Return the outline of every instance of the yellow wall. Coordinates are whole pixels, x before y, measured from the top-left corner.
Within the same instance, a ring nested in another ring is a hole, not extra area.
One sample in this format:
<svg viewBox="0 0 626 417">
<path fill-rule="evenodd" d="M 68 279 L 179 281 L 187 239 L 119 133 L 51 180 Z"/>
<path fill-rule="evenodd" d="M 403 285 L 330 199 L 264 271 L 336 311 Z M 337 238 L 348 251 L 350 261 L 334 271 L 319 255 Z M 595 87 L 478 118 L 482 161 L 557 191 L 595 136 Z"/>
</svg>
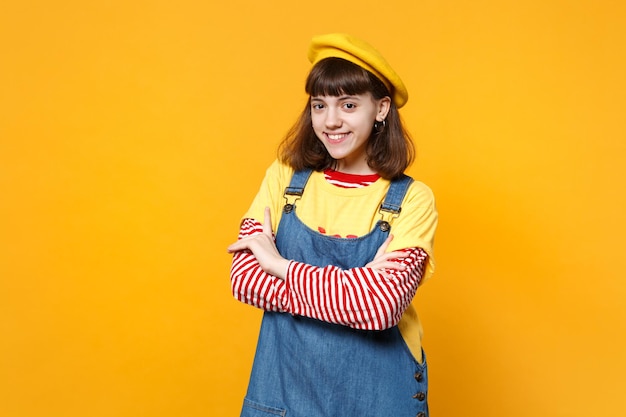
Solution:
<svg viewBox="0 0 626 417">
<path fill-rule="evenodd" d="M 0 417 L 231 416 L 238 413 L 252 359 L 260 313 L 231 299 L 228 284 L 229 257 L 224 249 L 236 237 L 238 220 L 250 201 L 284 131 L 303 105 L 302 83 L 309 65 L 304 54 L 311 35 L 342 30 L 371 40 L 404 78 L 412 96 L 402 112 L 420 148 L 420 161 L 409 172 L 430 184 L 436 194 L 442 220 L 437 240 L 438 274 L 419 293 L 416 302 L 424 321 L 431 376 L 431 408 L 434 416 L 625 416 L 626 334 L 625 178 L 626 172 L 625 6 L 621 1 L 589 0 L 339 2 L 247 1 L 3 1 L 0 10 Z"/>
</svg>

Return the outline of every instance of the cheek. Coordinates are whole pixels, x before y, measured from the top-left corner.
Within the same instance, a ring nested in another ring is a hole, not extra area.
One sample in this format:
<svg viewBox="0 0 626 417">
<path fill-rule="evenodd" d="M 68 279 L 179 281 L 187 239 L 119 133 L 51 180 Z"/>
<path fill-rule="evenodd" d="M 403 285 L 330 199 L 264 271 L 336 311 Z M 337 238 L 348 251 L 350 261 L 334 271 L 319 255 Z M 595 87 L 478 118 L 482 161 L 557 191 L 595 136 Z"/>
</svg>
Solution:
<svg viewBox="0 0 626 417">
<path fill-rule="evenodd" d="M 319 133 L 323 130 L 324 126 L 323 121 L 318 117 L 312 117 L 311 122 L 312 127 L 316 134 L 319 135 Z"/>
<path fill-rule="evenodd" d="M 364 133 L 373 131 L 375 121 L 376 121 L 375 117 L 370 118 L 366 117 L 367 118 L 363 118 L 358 121 L 358 125 L 361 131 L 365 132 Z"/>
<path fill-rule="evenodd" d="M 314 126 L 313 131 L 316 137 L 319 141 L 324 142 L 324 137 L 323 130 L 316 129 Z"/>
</svg>

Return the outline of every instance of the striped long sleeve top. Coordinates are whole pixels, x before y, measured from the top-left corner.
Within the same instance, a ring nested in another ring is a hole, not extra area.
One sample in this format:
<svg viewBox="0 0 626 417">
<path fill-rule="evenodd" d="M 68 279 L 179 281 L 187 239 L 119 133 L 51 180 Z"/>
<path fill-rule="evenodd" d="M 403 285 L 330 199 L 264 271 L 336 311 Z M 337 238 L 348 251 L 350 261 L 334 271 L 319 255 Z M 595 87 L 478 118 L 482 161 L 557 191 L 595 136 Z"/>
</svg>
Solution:
<svg viewBox="0 0 626 417">
<path fill-rule="evenodd" d="M 298 262 L 291 261 L 288 268 L 286 278 L 282 280 L 263 271 L 253 254 L 247 251 L 234 253 L 230 276 L 233 295 L 238 300 L 264 310 L 294 314 L 364 330 L 382 330 L 396 325 L 409 305 L 421 281 L 428 256 L 426 252 L 420 248 L 409 248 L 404 250 L 403 257 L 394 261 L 404 265 L 405 269 L 397 270 L 379 271 L 365 267 L 344 270 L 334 266 L 318 267 Z M 240 239 L 263 231 L 261 223 L 251 219 L 244 219 L 239 232 Z"/>
</svg>

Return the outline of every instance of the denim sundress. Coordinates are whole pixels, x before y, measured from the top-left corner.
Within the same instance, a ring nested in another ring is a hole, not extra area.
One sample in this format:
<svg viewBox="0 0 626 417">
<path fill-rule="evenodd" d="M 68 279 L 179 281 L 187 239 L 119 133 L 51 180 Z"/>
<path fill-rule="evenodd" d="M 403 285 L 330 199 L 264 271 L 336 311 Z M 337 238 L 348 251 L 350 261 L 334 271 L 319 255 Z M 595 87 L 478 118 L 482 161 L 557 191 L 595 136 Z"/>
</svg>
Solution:
<svg viewBox="0 0 626 417">
<path fill-rule="evenodd" d="M 241 417 L 263 417 L 276 416 L 299 417 L 428 417 L 426 356 L 420 364 L 413 357 L 396 326 L 382 331 L 365 331 L 285 313 L 264 312 L 253 367 Z M 320 234 L 303 224 L 296 215 L 295 204 L 286 203 L 276 234 L 276 245 L 283 257 L 321 267 L 333 264 L 344 269 L 364 266 L 373 259 L 378 249 L 390 233 L 390 223 L 380 220 L 371 232 L 359 238 L 339 238 Z M 406 176 L 392 182 L 380 210 L 398 214 L 404 197 L 412 179 Z M 311 172 L 307 170 L 295 173 L 284 195 L 298 198 L 303 192 Z"/>
</svg>

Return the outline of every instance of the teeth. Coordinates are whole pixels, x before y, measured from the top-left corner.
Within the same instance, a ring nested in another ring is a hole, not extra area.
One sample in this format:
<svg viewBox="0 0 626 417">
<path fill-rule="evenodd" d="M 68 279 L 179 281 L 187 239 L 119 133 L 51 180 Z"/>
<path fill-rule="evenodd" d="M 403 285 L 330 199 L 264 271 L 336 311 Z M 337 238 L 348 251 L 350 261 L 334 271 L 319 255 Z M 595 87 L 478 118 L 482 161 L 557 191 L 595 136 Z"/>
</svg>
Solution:
<svg viewBox="0 0 626 417">
<path fill-rule="evenodd" d="M 328 134 L 329 139 L 336 140 L 340 139 L 346 135 L 344 134 Z"/>
</svg>

